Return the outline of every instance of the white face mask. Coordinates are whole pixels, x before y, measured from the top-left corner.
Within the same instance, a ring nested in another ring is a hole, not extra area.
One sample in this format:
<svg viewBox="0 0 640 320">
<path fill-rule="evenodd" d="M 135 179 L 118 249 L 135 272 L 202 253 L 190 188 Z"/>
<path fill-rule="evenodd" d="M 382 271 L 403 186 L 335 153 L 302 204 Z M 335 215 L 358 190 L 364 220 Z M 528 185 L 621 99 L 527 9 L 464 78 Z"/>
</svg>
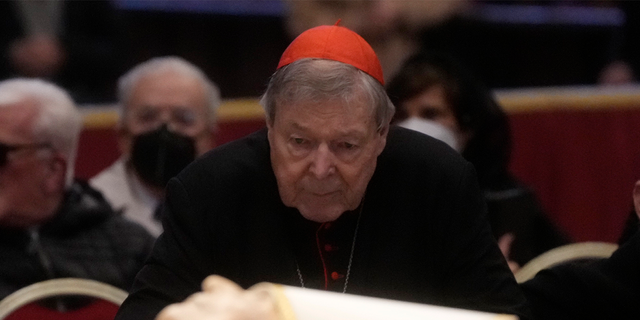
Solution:
<svg viewBox="0 0 640 320">
<path fill-rule="evenodd" d="M 399 126 L 416 131 L 420 132 L 442 141 L 454 149 L 459 152 L 460 150 L 458 142 L 453 131 L 437 122 L 421 118 L 415 117 L 411 117 L 407 119 L 398 123 Z"/>
</svg>

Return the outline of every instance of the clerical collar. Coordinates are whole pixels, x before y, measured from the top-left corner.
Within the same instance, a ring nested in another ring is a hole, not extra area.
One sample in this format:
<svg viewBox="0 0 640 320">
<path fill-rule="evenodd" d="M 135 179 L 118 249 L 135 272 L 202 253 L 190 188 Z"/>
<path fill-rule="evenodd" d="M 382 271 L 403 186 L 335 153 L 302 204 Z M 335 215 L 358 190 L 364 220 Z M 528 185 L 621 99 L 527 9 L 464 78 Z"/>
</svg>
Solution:
<svg viewBox="0 0 640 320">
<path fill-rule="evenodd" d="M 294 209 L 297 214 L 290 216 L 290 239 L 297 263 L 298 270 L 296 270 L 302 286 L 308 288 L 320 289 L 340 292 L 344 291 L 356 238 L 358 220 L 361 215 L 361 206 L 355 210 L 343 213 L 336 221 L 321 223 L 308 220 L 303 217 Z"/>
</svg>

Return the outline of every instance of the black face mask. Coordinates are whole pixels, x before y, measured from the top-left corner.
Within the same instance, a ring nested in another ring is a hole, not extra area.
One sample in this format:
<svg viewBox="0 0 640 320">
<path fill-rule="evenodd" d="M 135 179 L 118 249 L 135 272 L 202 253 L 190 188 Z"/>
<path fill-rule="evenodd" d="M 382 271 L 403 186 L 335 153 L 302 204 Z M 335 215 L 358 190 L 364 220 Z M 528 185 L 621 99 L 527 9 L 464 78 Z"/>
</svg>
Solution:
<svg viewBox="0 0 640 320">
<path fill-rule="evenodd" d="M 135 136 L 134 138 L 130 161 L 133 167 L 143 181 L 153 186 L 164 188 L 168 181 L 177 174 L 195 159 L 195 142 L 193 138 L 181 135 L 168 130 L 167 125 L 164 124 L 158 129 Z"/>
</svg>

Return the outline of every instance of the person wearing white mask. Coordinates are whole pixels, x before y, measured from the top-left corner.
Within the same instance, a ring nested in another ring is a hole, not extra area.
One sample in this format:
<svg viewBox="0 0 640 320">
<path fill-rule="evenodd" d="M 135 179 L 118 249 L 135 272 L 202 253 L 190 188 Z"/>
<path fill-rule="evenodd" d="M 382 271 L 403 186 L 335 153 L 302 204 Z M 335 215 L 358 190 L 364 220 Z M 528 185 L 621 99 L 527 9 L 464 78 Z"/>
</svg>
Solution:
<svg viewBox="0 0 640 320">
<path fill-rule="evenodd" d="M 460 147 L 458 142 L 453 131 L 447 127 L 435 121 L 418 117 L 410 117 L 406 119 L 397 123 L 397 125 L 402 127 L 423 133 L 444 142 L 456 151 L 460 152 Z"/>
<path fill-rule="evenodd" d="M 569 238 L 548 218 L 532 191 L 510 173 L 508 167 L 511 149 L 511 135 L 507 116 L 489 91 L 472 76 L 467 70 L 452 59 L 435 53 L 422 52 L 408 59 L 398 73 L 387 86 L 387 92 L 397 109 L 394 120 L 394 124 L 421 132 L 443 141 L 462 154 L 463 157 L 475 166 L 480 186 L 484 193 L 492 229 L 513 271 L 536 256 L 550 249 L 570 242 Z"/>
</svg>

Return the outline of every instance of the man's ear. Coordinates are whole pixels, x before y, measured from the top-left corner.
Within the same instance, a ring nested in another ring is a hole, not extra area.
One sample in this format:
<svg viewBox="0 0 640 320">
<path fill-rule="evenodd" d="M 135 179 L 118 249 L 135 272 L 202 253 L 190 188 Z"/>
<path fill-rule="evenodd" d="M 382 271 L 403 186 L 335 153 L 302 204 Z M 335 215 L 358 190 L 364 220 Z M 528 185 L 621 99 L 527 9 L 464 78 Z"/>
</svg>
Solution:
<svg viewBox="0 0 640 320">
<path fill-rule="evenodd" d="M 636 180 L 633 190 L 633 198 L 634 208 L 637 216 L 640 218 L 640 180 L 638 180 L 637 182 Z"/>
<path fill-rule="evenodd" d="M 215 137 L 217 131 L 217 126 L 214 125 L 207 128 L 199 135 L 193 137 L 195 141 L 196 156 L 200 156 L 210 150 L 216 146 Z"/>
<path fill-rule="evenodd" d="M 44 182 L 44 186 L 45 190 L 48 194 L 52 194 L 59 193 L 65 189 L 66 182 L 67 166 L 67 161 L 66 157 L 60 154 L 56 153 L 49 160 L 47 164 L 46 172 L 46 176 Z"/>
<path fill-rule="evenodd" d="M 129 155 L 132 145 L 132 136 L 121 121 L 119 121 L 116 126 L 117 139 L 119 151 L 121 155 Z"/>
<path fill-rule="evenodd" d="M 275 119 L 269 119 L 267 116 L 265 119 L 265 123 L 268 130 L 270 131 L 273 127 Z"/>
<path fill-rule="evenodd" d="M 269 121 L 268 119 L 266 122 L 266 125 L 268 132 L 267 131 L 268 136 L 267 136 L 269 144 L 272 145 L 273 141 L 273 136 L 274 132 L 273 127 L 273 120 Z"/>
<path fill-rule="evenodd" d="M 220 129 L 217 123 L 214 124 L 208 127 L 207 134 L 208 134 L 210 138 L 210 142 L 211 148 L 215 147 L 217 142 L 216 143 L 216 138 L 218 135 L 220 131 Z"/>
<path fill-rule="evenodd" d="M 377 134 L 379 134 L 380 135 L 378 145 L 377 154 L 380 155 L 386 146 L 387 138 L 390 126 L 391 125 L 387 124 L 379 130 L 378 130 Z"/>
</svg>

